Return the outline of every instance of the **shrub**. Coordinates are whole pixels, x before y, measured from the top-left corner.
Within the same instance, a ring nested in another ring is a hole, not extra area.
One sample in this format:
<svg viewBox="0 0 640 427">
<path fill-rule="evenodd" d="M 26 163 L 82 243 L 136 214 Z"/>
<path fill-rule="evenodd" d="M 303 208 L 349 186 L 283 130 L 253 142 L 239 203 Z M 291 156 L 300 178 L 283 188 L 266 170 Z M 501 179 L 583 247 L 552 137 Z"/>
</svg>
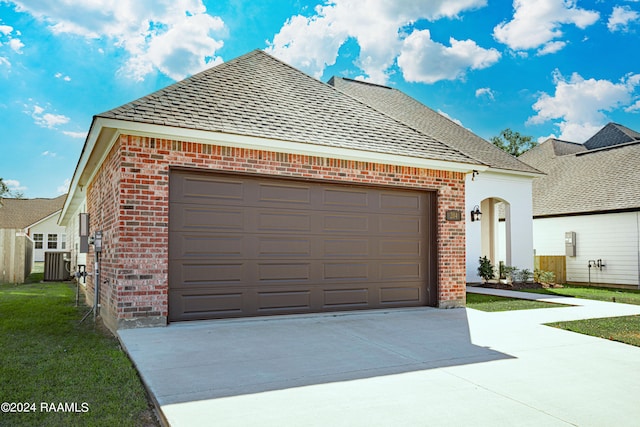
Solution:
<svg viewBox="0 0 640 427">
<path fill-rule="evenodd" d="M 534 280 L 539 283 L 545 284 L 549 284 L 554 283 L 555 279 L 555 273 L 538 269 L 535 269 L 534 274 Z"/>
<path fill-rule="evenodd" d="M 521 269 L 523 270 L 516 270 L 514 273 L 514 281 L 521 283 L 525 283 L 529 281 L 533 275 L 533 274 L 530 270 L 526 269 Z"/>
<path fill-rule="evenodd" d="M 495 275 L 494 267 L 490 260 L 485 256 L 479 258 L 479 266 L 477 271 L 479 276 L 486 281 L 493 279 Z"/>
</svg>

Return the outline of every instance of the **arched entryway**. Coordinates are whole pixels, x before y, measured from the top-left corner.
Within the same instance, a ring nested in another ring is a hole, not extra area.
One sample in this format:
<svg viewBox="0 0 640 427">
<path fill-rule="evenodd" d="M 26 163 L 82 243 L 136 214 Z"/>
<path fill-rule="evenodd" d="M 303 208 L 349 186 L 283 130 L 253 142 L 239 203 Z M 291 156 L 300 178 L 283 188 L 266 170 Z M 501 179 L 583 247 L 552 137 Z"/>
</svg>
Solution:
<svg viewBox="0 0 640 427">
<path fill-rule="evenodd" d="M 511 229 L 511 206 L 509 202 L 503 199 L 495 197 L 483 199 L 480 206 L 482 214 L 481 219 L 481 256 L 486 256 L 496 268 L 496 274 L 501 263 L 506 266 L 512 266 Z"/>
</svg>

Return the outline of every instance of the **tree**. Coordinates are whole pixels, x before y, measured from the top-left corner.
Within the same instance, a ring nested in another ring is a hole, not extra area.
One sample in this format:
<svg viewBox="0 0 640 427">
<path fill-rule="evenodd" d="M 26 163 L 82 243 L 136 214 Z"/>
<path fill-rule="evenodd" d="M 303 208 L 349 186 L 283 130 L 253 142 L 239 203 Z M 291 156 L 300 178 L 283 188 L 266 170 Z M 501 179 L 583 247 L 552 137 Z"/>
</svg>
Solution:
<svg viewBox="0 0 640 427">
<path fill-rule="evenodd" d="M 3 178 L 0 177 L 0 199 L 4 196 L 9 193 L 9 189 L 5 183 L 4 184 Z"/>
<path fill-rule="evenodd" d="M 524 136 L 517 132 L 508 128 L 501 131 L 499 135 L 491 138 L 490 141 L 495 145 L 506 152 L 517 157 L 532 148 L 538 145 L 537 141 L 533 141 L 533 137 L 529 136 Z"/>
</svg>

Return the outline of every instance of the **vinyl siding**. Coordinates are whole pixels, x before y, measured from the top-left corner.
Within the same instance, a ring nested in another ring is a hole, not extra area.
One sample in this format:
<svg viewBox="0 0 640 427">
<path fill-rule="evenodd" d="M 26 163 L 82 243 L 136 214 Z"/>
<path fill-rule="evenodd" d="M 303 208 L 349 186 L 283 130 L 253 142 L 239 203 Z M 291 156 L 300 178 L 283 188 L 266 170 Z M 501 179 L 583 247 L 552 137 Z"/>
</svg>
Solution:
<svg viewBox="0 0 640 427">
<path fill-rule="evenodd" d="M 601 271 L 596 268 L 591 268 L 591 283 L 635 285 L 640 286 L 640 271 L 639 267 L 640 257 L 640 212 L 606 214 L 534 219 L 534 247 L 537 255 L 565 255 L 565 247 L 564 238 L 565 232 L 574 231 L 576 235 L 576 257 L 566 257 L 567 282 L 589 282 L 589 260 L 596 260 L 601 259 L 606 266 Z"/>
</svg>

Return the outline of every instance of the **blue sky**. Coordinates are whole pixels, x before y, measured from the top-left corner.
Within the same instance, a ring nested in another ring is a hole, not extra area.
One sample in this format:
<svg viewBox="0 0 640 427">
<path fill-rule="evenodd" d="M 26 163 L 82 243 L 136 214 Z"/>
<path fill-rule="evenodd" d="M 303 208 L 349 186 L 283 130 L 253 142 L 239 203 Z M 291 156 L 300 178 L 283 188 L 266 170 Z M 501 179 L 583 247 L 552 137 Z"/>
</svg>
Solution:
<svg viewBox="0 0 640 427">
<path fill-rule="evenodd" d="M 499 0 L 318 0 L 263 1 L 251 0 L 109 0 L 21 1 L 0 0 L 0 175 L 11 188 L 29 197 L 54 197 L 65 192 L 77 162 L 93 115 L 123 104 L 211 66 L 227 61 L 258 47 L 325 82 L 334 75 L 394 86 L 488 139 L 507 127 L 540 140 L 551 136 L 581 143 L 611 120 L 640 132 L 640 0 Z"/>
</svg>

